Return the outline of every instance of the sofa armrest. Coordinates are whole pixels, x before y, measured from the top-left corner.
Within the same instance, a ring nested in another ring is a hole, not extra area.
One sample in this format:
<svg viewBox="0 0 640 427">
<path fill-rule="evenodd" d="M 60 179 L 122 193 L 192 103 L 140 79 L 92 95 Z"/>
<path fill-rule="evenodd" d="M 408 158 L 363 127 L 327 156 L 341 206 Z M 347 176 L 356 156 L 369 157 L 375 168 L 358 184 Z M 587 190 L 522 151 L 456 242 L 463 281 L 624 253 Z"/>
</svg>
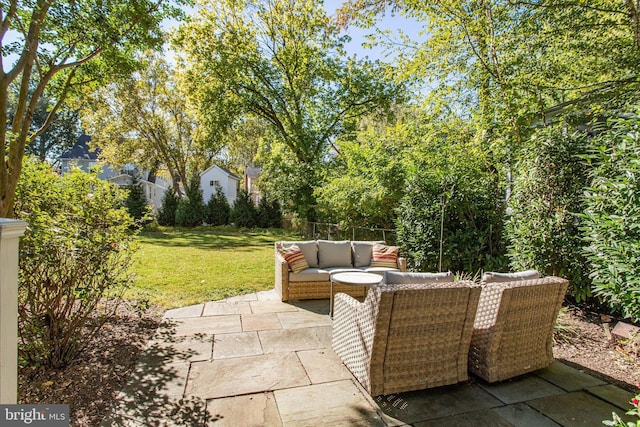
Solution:
<svg viewBox="0 0 640 427">
<path fill-rule="evenodd" d="M 398 257 L 397 260 L 398 269 L 403 272 L 407 271 L 407 263 L 406 258 L 400 257 Z"/>
<path fill-rule="evenodd" d="M 277 244 L 276 242 L 275 251 L 275 289 L 280 293 L 282 301 L 288 301 L 289 297 L 289 267 L 288 263 L 280 254 L 277 248 Z"/>
</svg>

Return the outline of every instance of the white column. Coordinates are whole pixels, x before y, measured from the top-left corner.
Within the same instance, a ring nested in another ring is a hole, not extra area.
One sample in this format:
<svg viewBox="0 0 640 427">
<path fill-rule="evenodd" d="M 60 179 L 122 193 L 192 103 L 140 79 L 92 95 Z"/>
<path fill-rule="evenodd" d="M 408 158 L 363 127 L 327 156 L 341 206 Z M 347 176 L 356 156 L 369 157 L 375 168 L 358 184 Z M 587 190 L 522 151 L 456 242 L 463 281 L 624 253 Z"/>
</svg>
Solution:
<svg viewBox="0 0 640 427">
<path fill-rule="evenodd" d="M 17 351 L 18 339 L 18 264 L 19 238 L 24 234 L 27 224 L 21 221 L 0 218 L 0 404 L 17 404 L 18 381 L 17 379 L 18 365 Z"/>
</svg>

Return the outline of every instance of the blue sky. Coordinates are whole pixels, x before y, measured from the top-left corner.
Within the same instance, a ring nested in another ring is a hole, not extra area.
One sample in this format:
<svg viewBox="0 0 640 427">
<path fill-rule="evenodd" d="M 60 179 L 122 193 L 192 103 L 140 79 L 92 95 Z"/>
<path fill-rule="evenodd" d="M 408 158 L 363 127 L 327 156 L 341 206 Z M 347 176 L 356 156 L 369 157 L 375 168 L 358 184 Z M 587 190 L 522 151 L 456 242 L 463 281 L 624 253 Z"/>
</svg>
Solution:
<svg viewBox="0 0 640 427">
<path fill-rule="evenodd" d="M 372 49 L 363 48 L 362 43 L 366 41 L 366 36 L 375 32 L 375 28 L 367 29 L 363 29 L 352 26 L 348 29 L 347 33 L 353 40 L 346 46 L 348 53 L 355 54 L 360 58 L 367 56 L 371 59 L 378 59 L 390 61 L 392 58 L 386 56 L 382 49 L 375 47 Z M 388 13 L 378 21 L 376 27 L 381 30 L 389 30 L 393 33 L 401 30 L 410 37 L 415 40 L 421 38 L 420 33 L 422 26 L 414 20 L 408 19 L 397 13 L 395 14 Z M 345 0 L 324 0 L 324 5 L 328 15 L 334 16 L 335 12 L 342 4 Z"/>
</svg>

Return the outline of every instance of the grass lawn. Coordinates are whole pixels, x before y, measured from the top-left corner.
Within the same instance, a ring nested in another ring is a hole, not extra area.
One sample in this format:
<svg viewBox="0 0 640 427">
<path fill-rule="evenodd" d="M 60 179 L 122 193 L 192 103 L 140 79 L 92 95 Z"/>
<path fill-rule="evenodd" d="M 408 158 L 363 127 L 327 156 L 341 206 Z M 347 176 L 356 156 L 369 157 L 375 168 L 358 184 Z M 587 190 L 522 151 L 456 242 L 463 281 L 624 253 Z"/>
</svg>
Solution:
<svg viewBox="0 0 640 427">
<path fill-rule="evenodd" d="M 279 240 L 300 239 L 293 234 L 281 230 L 239 231 L 203 227 L 195 229 L 164 229 L 152 232 L 142 232 L 139 236 L 140 249 L 135 255 L 132 272 L 134 276 L 134 285 L 125 293 L 125 298 L 131 300 L 147 300 L 151 304 L 161 306 L 168 309 L 192 305 L 258 290 L 267 290 L 274 287 L 274 256 L 273 243 Z"/>
</svg>

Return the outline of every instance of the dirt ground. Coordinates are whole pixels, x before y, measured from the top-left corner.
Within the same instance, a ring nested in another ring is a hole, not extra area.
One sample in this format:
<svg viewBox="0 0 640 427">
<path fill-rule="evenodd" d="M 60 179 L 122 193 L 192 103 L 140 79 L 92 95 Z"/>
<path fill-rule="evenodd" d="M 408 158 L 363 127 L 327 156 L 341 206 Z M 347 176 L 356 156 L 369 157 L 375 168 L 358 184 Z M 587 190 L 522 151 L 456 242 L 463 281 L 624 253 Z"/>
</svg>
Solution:
<svg viewBox="0 0 640 427">
<path fill-rule="evenodd" d="M 94 344 L 65 370 L 50 370 L 42 368 L 22 368 L 19 372 L 19 402 L 32 404 L 45 403 L 68 403 L 71 408 L 72 426 L 97 426 L 108 412 L 113 399 L 125 384 L 147 340 L 152 336 L 160 321 L 162 313 L 156 309 L 151 309 L 141 317 L 124 305 L 116 318 L 105 326 Z M 609 337 L 601 314 L 584 308 L 570 306 L 560 315 L 559 322 L 562 326 L 556 337 L 554 352 L 556 358 L 567 362 L 571 365 L 633 392 L 638 391 L 637 386 L 640 376 L 639 342 L 627 342 Z M 615 325 L 616 319 L 610 319 L 609 330 Z"/>
</svg>

